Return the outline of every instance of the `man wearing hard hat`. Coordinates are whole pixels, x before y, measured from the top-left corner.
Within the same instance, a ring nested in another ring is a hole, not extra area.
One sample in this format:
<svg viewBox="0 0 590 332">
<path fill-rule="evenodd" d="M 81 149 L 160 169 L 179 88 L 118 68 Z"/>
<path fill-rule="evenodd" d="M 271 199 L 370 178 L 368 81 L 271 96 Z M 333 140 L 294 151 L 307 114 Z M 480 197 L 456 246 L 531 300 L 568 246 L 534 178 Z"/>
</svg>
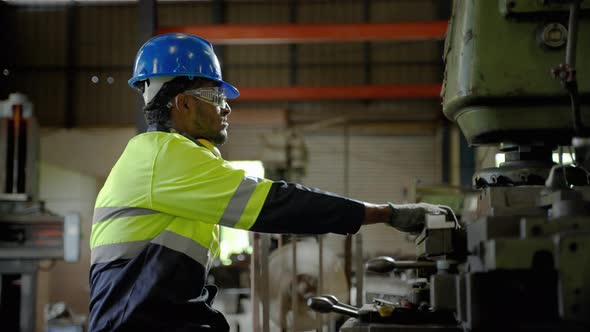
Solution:
<svg viewBox="0 0 590 332">
<path fill-rule="evenodd" d="M 90 331 L 227 331 L 229 327 L 223 315 L 209 306 L 217 290 L 215 286 L 204 284 L 212 261 L 219 253 L 219 225 L 265 233 L 356 233 L 362 225 L 385 222 L 399 230 L 413 232 L 421 230 L 425 213 L 443 213 L 442 208 L 427 204 L 396 205 L 391 203 L 379 205 L 357 201 L 297 184 L 246 176 L 244 171 L 234 168 L 222 158 L 216 146 L 224 143 L 227 137 L 228 119 L 231 109 L 227 100 L 238 97 L 240 91 L 222 79 L 220 66 L 211 44 L 202 38 L 186 34 L 166 34 L 152 38 L 141 47 L 135 59 L 133 76 L 128 85 L 142 93 L 145 104 L 144 110 L 148 125 L 147 132 L 132 138 L 110 174 L 96 201 L 90 242 L 91 252 L 91 272 Z"/>
</svg>

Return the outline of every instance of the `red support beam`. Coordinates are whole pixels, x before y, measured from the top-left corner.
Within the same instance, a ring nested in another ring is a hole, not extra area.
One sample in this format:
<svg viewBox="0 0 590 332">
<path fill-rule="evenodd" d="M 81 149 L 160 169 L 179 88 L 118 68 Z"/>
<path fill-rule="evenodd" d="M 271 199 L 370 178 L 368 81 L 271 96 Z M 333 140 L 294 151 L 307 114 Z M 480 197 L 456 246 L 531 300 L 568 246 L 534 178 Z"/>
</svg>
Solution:
<svg viewBox="0 0 590 332">
<path fill-rule="evenodd" d="M 334 24 L 275 24 L 269 25 L 247 24 L 226 24 L 161 27 L 157 34 L 177 32 L 194 34 L 204 38 L 215 44 L 266 44 L 289 43 L 322 42 L 386 41 L 431 40 L 442 40 L 446 33 L 448 21 L 430 21 L 428 22 L 377 23 Z M 380 85 L 312 87 L 306 86 L 274 87 L 241 87 L 239 101 L 288 100 L 292 101 L 315 100 L 385 99 L 407 99 L 440 98 L 441 84 L 430 84 L 426 85 Z"/>
<path fill-rule="evenodd" d="M 266 25 L 252 24 L 226 24 L 178 26 L 162 27 L 158 30 L 158 34 L 177 32 L 193 34 L 204 38 L 215 44 L 266 44 L 289 43 L 320 42 L 385 41 L 430 40 L 442 40 L 446 32 L 448 21 L 429 21 L 425 22 L 378 23 L 330 24 L 270 24 Z"/>
<path fill-rule="evenodd" d="M 409 99 L 440 98 L 441 84 L 428 84 L 426 85 L 372 85 L 350 86 L 322 86 L 318 87 L 302 86 L 272 87 L 245 87 L 239 88 L 241 94 L 237 101 L 269 101 L 284 100 L 293 101 L 316 100 L 340 100 L 363 99 Z"/>
</svg>

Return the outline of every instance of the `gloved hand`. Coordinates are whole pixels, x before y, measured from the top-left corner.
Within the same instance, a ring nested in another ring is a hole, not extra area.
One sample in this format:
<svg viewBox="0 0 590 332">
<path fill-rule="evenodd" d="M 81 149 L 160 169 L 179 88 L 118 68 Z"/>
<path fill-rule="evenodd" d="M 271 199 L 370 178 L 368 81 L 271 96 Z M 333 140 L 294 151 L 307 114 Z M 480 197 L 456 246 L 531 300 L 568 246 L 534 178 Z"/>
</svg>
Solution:
<svg viewBox="0 0 590 332">
<path fill-rule="evenodd" d="M 393 227 L 403 232 L 416 233 L 422 232 L 425 222 L 426 214 L 447 214 L 447 210 L 437 205 L 424 203 L 408 204 L 398 204 L 388 203 L 392 210 L 392 214 L 388 224 Z"/>
</svg>

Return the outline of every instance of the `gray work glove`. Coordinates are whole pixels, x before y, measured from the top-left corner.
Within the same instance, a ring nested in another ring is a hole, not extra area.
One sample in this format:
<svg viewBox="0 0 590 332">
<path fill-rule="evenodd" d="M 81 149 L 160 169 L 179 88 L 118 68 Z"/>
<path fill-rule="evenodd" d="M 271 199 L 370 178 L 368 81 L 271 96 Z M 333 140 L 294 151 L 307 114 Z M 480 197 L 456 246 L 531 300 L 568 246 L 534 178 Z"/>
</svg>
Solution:
<svg viewBox="0 0 590 332">
<path fill-rule="evenodd" d="M 424 203 L 408 204 L 396 204 L 388 203 L 392 210 L 392 214 L 388 224 L 393 227 L 403 232 L 416 233 L 422 232 L 425 222 L 426 214 L 447 214 L 447 210 L 437 205 Z"/>
</svg>

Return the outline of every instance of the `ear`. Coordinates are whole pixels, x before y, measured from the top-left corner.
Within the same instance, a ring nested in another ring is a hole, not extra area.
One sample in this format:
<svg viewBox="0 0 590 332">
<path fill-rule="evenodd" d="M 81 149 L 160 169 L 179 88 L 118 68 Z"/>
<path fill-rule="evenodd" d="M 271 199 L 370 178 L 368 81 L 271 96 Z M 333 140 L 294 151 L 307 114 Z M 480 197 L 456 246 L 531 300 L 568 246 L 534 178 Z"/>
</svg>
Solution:
<svg viewBox="0 0 590 332">
<path fill-rule="evenodd" d="M 170 119 L 174 128 L 181 131 L 185 131 L 185 122 L 190 113 L 188 112 L 186 96 L 182 95 L 178 95 L 171 100 L 172 107 L 170 109 Z"/>
<path fill-rule="evenodd" d="M 182 94 L 180 94 L 175 97 L 173 104 L 178 110 L 182 112 L 186 112 L 189 111 L 190 107 L 190 97 L 186 95 Z"/>
<path fill-rule="evenodd" d="M 180 94 L 176 96 L 170 101 L 171 106 L 170 109 L 170 113 L 173 121 L 177 121 L 180 117 L 181 118 L 188 113 L 186 109 L 186 100 L 184 95 Z"/>
</svg>

